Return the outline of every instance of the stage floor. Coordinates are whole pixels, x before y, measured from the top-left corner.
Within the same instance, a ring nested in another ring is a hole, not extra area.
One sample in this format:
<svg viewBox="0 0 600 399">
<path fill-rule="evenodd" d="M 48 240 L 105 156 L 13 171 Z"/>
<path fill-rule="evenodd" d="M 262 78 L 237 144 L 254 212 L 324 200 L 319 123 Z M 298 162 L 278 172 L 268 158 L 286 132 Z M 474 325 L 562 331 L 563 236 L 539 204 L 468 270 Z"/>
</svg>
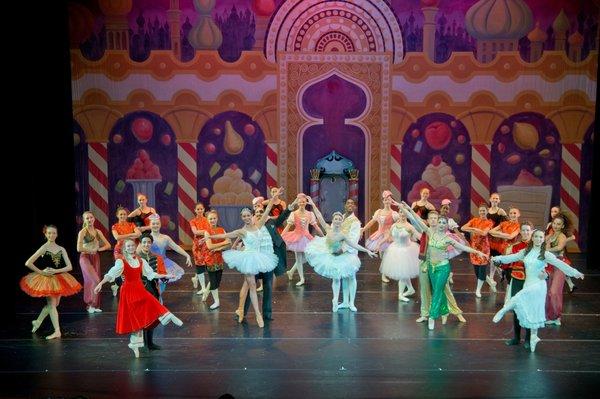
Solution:
<svg viewBox="0 0 600 399">
<path fill-rule="evenodd" d="M 540 329 L 541 340 L 534 354 L 520 346 L 506 347 L 504 341 L 512 337 L 512 316 L 508 315 L 497 325 L 490 321 L 503 302 L 505 289 L 499 284 L 498 293 L 492 295 L 485 284 L 480 300 L 474 296 L 475 277 L 466 256 L 453 261 L 455 296 L 467 320 L 465 325 L 451 315 L 446 326 L 436 322 L 435 331 L 429 331 L 426 323 L 416 324 L 419 313 L 418 290 L 409 303 L 398 302 L 396 283 L 381 283 L 377 260 L 363 259 L 363 266 L 358 274 L 357 314 L 344 309 L 332 314 L 330 281 L 315 275 L 306 264 L 306 285 L 297 287 L 284 276 L 277 279 L 274 290 L 273 320 L 260 330 L 251 311 L 246 325 L 233 320 L 242 279 L 239 274 L 229 270 L 224 273 L 220 291 L 221 308 L 210 311 L 211 298 L 204 304 L 191 285 L 192 268 L 187 269 L 183 279 L 169 286 L 163 297 L 165 305 L 184 321 L 183 327 L 159 326 L 155 331 L 155 341 L 164 349 L 152 352 L 142 351 L 138 360 L 127 346 L 128 338 L 114 333 L 117 301 L 106 284 L 102 295 L 103 313 L 88 315 L 80 295 L 63 299 L 59 309 L 63 339 L 47 341 L 43 338 L 52 331 L 48 318 L 36 334 L 30 333 L 31 323 L 45 302 L 19 292 L 16 324 L 0 327 L 0 372 L 2 376 L 2 397 L 58 397 L 121 398 L 216 397 L 228 392 L 236 398 L 342 397 L 347 398 L 420 397 L 591 397 L 600 380 L 600 271 L 589 272 L 584 281 L 575 280 L 578 288 L 573 295 L 565 290 L 563 325 Z M 585 273 L 582 256 L 572 255 L 573 263 Z M 103 254 L 102 271 L 110 266 L 111 254 Z M 174 260 L 183 264 L 181 256 L 170 254 Z"/>
</svg>

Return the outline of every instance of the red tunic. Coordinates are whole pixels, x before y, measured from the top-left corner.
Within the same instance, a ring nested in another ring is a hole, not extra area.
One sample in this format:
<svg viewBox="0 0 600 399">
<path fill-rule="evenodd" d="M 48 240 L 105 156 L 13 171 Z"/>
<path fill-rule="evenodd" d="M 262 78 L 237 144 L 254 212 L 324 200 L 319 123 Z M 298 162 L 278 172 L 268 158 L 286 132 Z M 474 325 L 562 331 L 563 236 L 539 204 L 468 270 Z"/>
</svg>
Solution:
<svg viewBox="0 0 600 399">
<path fill-rule="evenodd" d="M 133 234 L 137 226 L 132 222 L 119 222 L 112 225 L 111 229 L 115 231 L 120 235 Z M 113 254 L 115 260 L 122 257 L 122 250 L 123 240 L 118 240 L 114 248 Z M 137 244 L 137 239 L 136 242 Z"/>
<path fill-rule="evenodd" d="M 489 257 L 490 251 L 490 247 L 489 242 L 488 235 L 483 236 L 476 234 L 471 234 L 471 247 L 488 255 Z M 468 222 L 468 226 L 482 230 L 491 229 L 493 226 L 493 220 L 489 219 L 482 219 L 478 217 L 477 218 L 473 218 Z M 481 266 L 486 265 L 490 263 L 478 255 L 474 254 L 470 254 L 470 259 L 472 264 Z"/>
<path fill-rule="evenodd" d="M 524 265 L 522 261 L 518 261 L 507 265 L 502 265 L 502 269 L 506 269 L 511 268 L 511 277 L 520 280 L 525 280 L 525 269 Z M 516 243 L 509 248 L 510 253 L 514 254 L 519 252 L 519 251 L 524 249 L 528 247 L 528 242 L 520 242 Z"/>
<path fill-rule="evenodd" d="M 494 249 L 503 255 L 506 254 L 506 251 L 511 244 L 513 244 L 515 239 L 509 240 L 496 238 L 495 240 L 490 240 L 490 248 Z M 509 220 L 501 222 L 499 225 L 501 233 L 510 234 L 520 230 L 520 223 L 517 221 L 512 221 Z"/>
<path fill-rule="evenodd" d="M 141 278 L 142 274 L 142 260 L 138 257 L 135 258 L 139 261 L 139 267 L 133 268 L 123 259 L 124 268 L 123 270 L 124 282 L 120 290 L 119 302 L 117 316 L 116 332 L 119 334 L 126 334 L 138 331 L 148 327 L 156 321 L 161 316 L 167 313 L 168 309 L 161 304 L 154 296 L 148 292 L 144 286 Z"/>
<path fill-rule="evenodd" d="M 204 241 L 200 241 L 204 238 L 201 236 L 194 236 L 193 241 L 192 251 L 195 265 L 201 266 L 205 266 L 204 259 L 205 255 L 208 250 Z M 190 220 L 189 225 L 197 230 L 209 230 L 210 226 L 206 218 L 201 216 Z"/>
<path fill-rule="evenodd" d="M 224 261 L 222 255 L 222 251 L 211 251 L 207 249 L 204 258 L 204 264 L 207 268 L 208 271 L 215 271 L 222 270 L 224 265 Z M 208 230 L 210 235 L 224 234 L 225 230 L 221 227 L 214 227 L 209 226 Z M 224 239 L 211 239 L 213 244 L 217 244 L 226 240 Z"/>
</svg>

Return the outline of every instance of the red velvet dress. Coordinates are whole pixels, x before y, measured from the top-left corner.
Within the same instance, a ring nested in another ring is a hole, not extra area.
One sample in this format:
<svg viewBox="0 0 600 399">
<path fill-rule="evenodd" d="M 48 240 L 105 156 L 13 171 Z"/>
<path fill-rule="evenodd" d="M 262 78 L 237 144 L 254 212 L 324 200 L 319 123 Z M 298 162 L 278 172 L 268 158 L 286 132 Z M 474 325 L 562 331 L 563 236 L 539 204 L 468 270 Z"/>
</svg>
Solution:
<svg viewBox="0 0 600 399">
<path fill-rule="evenodd" d="M 169 312 L 152 294 L 147 291 L 141 279 L 142 275 L 143 265 L 140 258 L 136 257 L 140 263 L 139 267 L 132 267 L 122 258 L 124 266 L 122 274 L 124 275 L 124 282 L 120 291 L 119 302 L 117 316 L 116 332 L 119 334 L 126 334 L 138 331 L 148 327 L 156 321 L 161 316 Z"/>
</svg>

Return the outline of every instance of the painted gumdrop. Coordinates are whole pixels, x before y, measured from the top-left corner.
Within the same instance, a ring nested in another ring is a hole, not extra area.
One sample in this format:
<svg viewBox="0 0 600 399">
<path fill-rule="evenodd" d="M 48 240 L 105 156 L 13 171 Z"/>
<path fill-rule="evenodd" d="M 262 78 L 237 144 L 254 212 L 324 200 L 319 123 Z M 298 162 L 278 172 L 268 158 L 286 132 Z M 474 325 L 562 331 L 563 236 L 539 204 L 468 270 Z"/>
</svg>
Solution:
<svg viewBox="0 0 600 399">
<path fill-rule="evenodd" d="M 75 133 L 74 132 L 73 137 L 74 146 L 78 146 L 80 144 L 81 140 L 81 138 L 79 134 Z"/>
<path fill-rule="evenodd" d="M 546 167 L 548 171 L 553 171 L 556 165 L 555 161 L 554 160 L 550 160 L 546 162 Z"/>
<path fill-rule="evenodd" d="M 504 125 L 500 128 L 500 132 L 503 134 L 507 134 L 511 131 L 509 127 L 510 126 Z"/>
<path fill-rule="evenodd" d="M 460 165 L 464 163 L 465 159 L 465 158 L 464 154 L 460 153 L 459 153 L 455 156 L 455 160 L 456 164 Z"/>
<path fill-rule="evenodd" d="M 466 137 L 463 135 L 459 135 L 457 138 L 457 140 L 459 143 L 460 144 L 464 144 L 466 141 Z"/>
<path fill-rule="evenodd" d="M 250 123 L 249 123 L 244 126 L 244 133 L 248 135 L 249 136 L 253 136 L 256 131 L 256 129 L 254 125 Z"/>
<path fill-rule="evenodd" d="M 200 194 L 202 198 L 207 198 L 209 195 L 209 190 L 207 188 L 203 188 L 200 190 Z"/>
<path fill-rule="evenodd" d="M 413 129 L 411 133 L 411 136 L 416 139 L 420 135 L 420 131 L 417 129 Z"/>
<path fill-rule="evenodd" d="M 513 153 L 505 159 L 506 162 L 511 165 L 514 165 L 520 162 L 521 160 L 521 156 L 518 154 Z"/>
<path fill-rule="evenodd" d="M 457 122 L 454 120 L 450 122 L 450 126 L 453 128 L 456 128 L 457 126 Z"/>
<path fill-rule="evenodd" d="M 216 146 L 212 143 L 206 143 L 204 146 L 204 151 L 208 154 L 214 154 L 216 151 Z"/>
<path fill-rule="evenodd" d="M 539 154 L 541 157 L 546 158 L 550 156 L 550 150 L 548 149 L 544 149 L 540 151 Z"/>
<path fill-rule="evenodd" d="M 132 131 L 134 135 L 139 142 L 144 143 L 148 142 L 152 138 L 153 132 L 153 125 L 148 119 L 144 118 L 136 118 L 132 124 Z"/>
<path fill-rule="evenodd" d="M 542 168 L 539 166 L 535 166 L 533 170 L 534 175 L 539 176 L 541 176 L 542 172 Z"/>
<path fill-rule="evenodd" d="M 243 151 L 244 147 L 244 141 L 242 137 L 233 127 L 230 121 L 225 121 L 225 129 L 224 148 L 227 153 L 231 155 L 235 155 L 239 154 Z"/>
<path fill-rule="evenodd" d="M 421 152 L 423 144 L 423 141 L 419 140 L 420 141 L 417 141 L 414 147 L 414 152 L 419 153 Z"/>
<path fill-rule="evenodd" d="M 163 145 L 168 146 L 170 145 L 172 140 L 170 135 L 168 134 L 163 134 L 161 138 L 161 141 Z"/>
<path fill-rule="evenodd" d="M 158 166 L 159 165 L 152 165 L 150 168 L 150 172 L 152 180 L 153 179 L 160 179 L 161 177 L 160 170 Z"/>
<path fill-rule="evenodd" d="M 513 138 L 516 144 L 520 149 L 527 150 L 535 150 L 539 140 L 539 134 L 536 128 L 532 125 L 528 123 L 515 122 L 513 126 Z"/>
<path fill-rule="evenodd" d="M 255 197 L 260 197 L 261 195 L 260 191 L 258 189 L 254 189 L 252 192 L 252 193 L 254 196 Z"/>
<path fill-rule="evenodd" d="M 122 143 L 123 139 L 123 136 L 120 134 L 115 134 L 113 137 L 113 143 L 118 144 Z"/>
<path fill-rule="evenodd" d="M 440 150 L 445 148 L 450 142 L 452 135 L 450 128 L 446 123 L 442 122 L 433 122 L 426 127 L 425 132 L 425 138 L 427 143 L 432 149 L 436 150 Z"/>
<path fill-rule="evenodd" d="M 503 143 L 499 143 L 497 147 L 499 153 L 502 154 L 505 152 L 506 148 L 504 144 Z"/>
<path fill-rule="evenodd" d="M 442 159 L 440 155 L 435 155 L 432 159 L 431 164 L 436 167 L 440 165 L 442 163 Z"/>
<path fill-rule="evenodd" d="M 167 225 L 167 229 L 170 231 L 174 231 L 176 228 L 176 226 L 174 222 L 173 221 L 169 221 L 169 223 Z"/>
<path fill-rule="evenodd" d="M 166 227 L 171 220 L 169 215 L 161 215 L 160 217 L 161 225 Z"/>
<path fill-rule="evenodd" d="M 553 136 L 549 135 L 548 135 L 546 136 L 545 137 L 545 141 L 549 144 L 554 144 L 556 140 L 555 139 Z"/>
<path fill-rule="evenodd" d="M 222 131 L 221 129 L 217 127 L 218 128 L 214 128 L 213 130 L 213 134 L 217 135 L 221 135 Z"/>
</svg>

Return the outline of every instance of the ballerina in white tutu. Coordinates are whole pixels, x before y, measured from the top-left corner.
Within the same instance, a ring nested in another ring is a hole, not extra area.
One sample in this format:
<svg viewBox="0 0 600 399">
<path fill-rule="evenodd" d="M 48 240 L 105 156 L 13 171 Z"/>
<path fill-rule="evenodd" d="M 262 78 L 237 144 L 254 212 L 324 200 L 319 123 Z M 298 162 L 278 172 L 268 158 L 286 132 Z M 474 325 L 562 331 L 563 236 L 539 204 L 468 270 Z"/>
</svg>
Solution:
<svg viewBox="0 0 600 399">
<path fill-rule="evenodd" d="M 248 208 L 241 209 L 241 217 L 244 223 L 242 228 L 229 233 L 212 235 L 205 233 L 206 238 L 216 239 L 227 238 L 233 239 L 240 238 L 244 245 L 244 250 L 231 249 L 223 252 L 223 258 L 230 268 L 234 268 L 244 275 L 244 282 L 240 292 L 240 299 L 238 308 L 236 312 L 239 322 L 242 322 L 244 315 L 243 308 L 246 297 L 249 293 L 259 327 L 264 327 L 264 323 L 260 309 L 257 296 L 255 275 L 259 273 L 266 273 L 274 270 L 278 263 L 278 258 L 273 251 L 273 245 L 271 237 L 264 225 L 267 220 L 274 201 L 282 193 L 283 189 L 279 188 L 269 201 L 264 213 L 258 221 L 254 222 L 252 211 Z"/>
<path fill-rule="evenodd" d="M 407 217 L 402 208 L 398 211 L 399 217 L 398 221 L 393 224 L 389 232 L 386 233 L 386 241 L 392 241 L 384 252 L 380 268 L 381 273 L 391 279 L 398 281 L 398 299 L 404 302 L 410 302 L 407 297 L 415 293 L 411 280 L 419 275 L 419 270 L 420 261 L 418 257 L 419 253 L 419 247 L 416 243 L 420 236 L 416 229 L 408 222 Z"/>
<path fill-rule="evenodd" d="M 514 254 L 491 257 L 492 262 L 505 264 L 520 261 L 524 262 L 526 278 L 523 288 L 506 302 L 501 310 L 497 312 L 493 319 L 494 323 L 498 323 L 507 312 L 511 310 L 515 311 L 520 325 L 525 328 L 531 329 L 530 344 L 530 350 L 534 353 L 537 343 L 541 340 L 537 335 L 538 329 L 544 327 L 546 319 L 545 305 L 547 289 L 546 279 L 540 276 L 548 263 L 552 265 L 571 277 L 583 279 L 583 274 L 559 259 L 553 254 L 547 250 L 543 230 L 536 230 L 527 248 Z"/>
<path fill-rule="evenodd" d="M 307 261 L 314 269 L 316 273 L 324 277 L 332 279 L 333 300 L 333 312 L 337 312 L 339 305 L 338 301 L 341 283 L 341 279 L 349 279 L 354 278 L 355 274 L 359 269 L 361 264 L 357 254 L 348 251 L 343 244 L 360 251 L 365 252 L 371 257 L 377 257 L 375 253 L 357 244 L 350 238 L 343 234 L 341 228 L 343 220 L 343 215 L 339 211 L 332 214 L 332 224 L 328 225 L 323 218 L 321 213 L 313 202 L 312 198 L 308 197 L 308 202 L 312 206 L 318 221 L 327 233 L 324 237 L 316 237 L 306 245 L 305 253 Z M 358 310 L 352 301 L 349 305 L 350 310 L 355 312 Z"/>
</svg>

